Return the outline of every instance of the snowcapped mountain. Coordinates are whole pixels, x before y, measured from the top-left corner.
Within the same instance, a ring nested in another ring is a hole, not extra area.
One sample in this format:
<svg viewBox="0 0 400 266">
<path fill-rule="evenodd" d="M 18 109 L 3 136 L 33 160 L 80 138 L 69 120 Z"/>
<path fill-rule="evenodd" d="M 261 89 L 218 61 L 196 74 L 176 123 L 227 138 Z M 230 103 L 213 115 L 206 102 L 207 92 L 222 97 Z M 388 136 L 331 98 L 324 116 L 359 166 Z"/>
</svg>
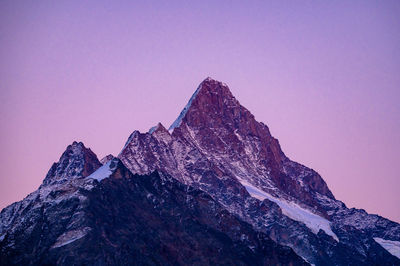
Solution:
<svg viewBox="0 0 400 266">
<path fill-rule="evenodd" d="M 250 224 L 258 230 L 266 233 L 278 243 L 292 247 L 298 255 L 315 264 L 339 264 L 351 261 L 357 264 L 395 260 L 372 237 L 379 237 L 394 241 L 400 241 L 400 225 L 378 216 L 365 214 L 362 210 L 349 209 L 335 198 L 320 175 L 311 169 L 290 160 L 281 150 L 278 140 L 271 135 L 267 126 L 255 120 L 254 116 L 236 100 L 226 85 L 210 78 L 202 82 L 169 130 L 159 124 L 147 133 L 133 132 L 119 156 L 124 165 L 134 173 L 145 174 L 156 171 L 167 173 L 184 183 L 200 189 L 208 193 L 228 210 Z M 364 216 L 363 220 L 358 220 L 358 216 Z M 378 231 L 376 223 L 381 224 Z"/>
<path fill-rule="evenodd" d="M 299 265 L 307 263 L 317 265 L 400 265 L 400 225 L 382 217 L 369 214 L 362 210 L 347 208 L 344 203 L 336 199 L 320 175 L 312 169 L 290 160 L 281 149 L 278 140 L 271 135 L 267 126 L 255 120 L 254 116 L 236 100 L 226 84 L 207 78 L 199 86 L 174 123 L 167 130 L 160 122 L 146 133 L 133 131 L 117 158 L 108 155 L 99 162 L 95 154 L 80 143 L 74 142 L 51 168 L 42 185 L 23 200 L 4 208 L 0 216 L 0 264 L 7 264 L 183 264 L 228 264 L 255 265 L 286 264 Z"/>
</svg>

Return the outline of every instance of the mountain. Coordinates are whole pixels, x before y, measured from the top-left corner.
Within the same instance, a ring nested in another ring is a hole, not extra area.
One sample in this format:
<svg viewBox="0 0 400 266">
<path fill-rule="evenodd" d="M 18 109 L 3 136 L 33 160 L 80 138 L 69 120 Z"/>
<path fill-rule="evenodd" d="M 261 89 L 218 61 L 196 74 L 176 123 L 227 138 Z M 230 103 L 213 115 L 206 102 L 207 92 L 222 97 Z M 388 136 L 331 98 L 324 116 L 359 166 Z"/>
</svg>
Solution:
<svg viewBox="0 0 400 266">
<path fill-rule="evenodd" d="M 122 264 L 166 264 L 183 265 L 187 264 L 282 265 L 400 265 L 400 225 L 377 215 L 368 214 L 363 210 L 347 208 L 344 203 L 336 199 L 320 175 L 312 169 L 290 160 L 283 152 L 277 139 L 272 136 L 267 126 L 257 121 L 251 113 L 236 100 L 226 84 L 207 77 L 199 86 L 174 123 L 167 130 L 160 122 L 145 133 L 134 131 L 117 157 L 107 156 L 99 162 L 96 155 L 81 143 L 74 142 L 51 168 L 39 189 L 22 200 L 3 209 L 0 215 L 0 264 L 94 264 L 99 265 Z"/>
<path fill-rule="evenodd" d="M 229 211 L 252 225 L 258 230 L 266 233 L 276 242 L 293 248 L 297 254 L 314 264 L 366 264 L 399 261 L 373 239 L 378 238 L 394 241 L 400 241 L 400 225 L 375 215 L 369 215 L 362 210 L 349 209 L 340 201 L 336 200 L 321 176 L 313 170 L 290 160 L 283 152 L 277 139 L 272 136 L 267 126 L 255 120 L 254 116 L 235 99 L 227 85 L 207 77 L 199 86 L 177 119 L 168 130 L 160 124 L 153 128 L 148 133 L 133 132 L 118 157 L 132 173 L 145 174 L 155 171 L 167 173 L 184 183 L 200 189 L 208 193 Z"/>
</svg>

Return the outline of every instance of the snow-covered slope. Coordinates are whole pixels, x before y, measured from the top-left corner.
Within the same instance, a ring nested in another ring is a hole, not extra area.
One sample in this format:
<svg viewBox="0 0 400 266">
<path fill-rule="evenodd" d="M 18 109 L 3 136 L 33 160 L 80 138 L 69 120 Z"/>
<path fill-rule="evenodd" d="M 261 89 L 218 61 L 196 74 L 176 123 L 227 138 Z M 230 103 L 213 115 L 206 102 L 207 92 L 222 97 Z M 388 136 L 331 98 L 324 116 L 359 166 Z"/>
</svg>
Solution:
<svg viewBox="0 0 400 266">
<path fill-rule="evenodd" d="M 377 238 L 377 237 L 373 239 L 377 242 L 384 248 L 393 255 L 400 259 L 400 241 L 396 241 L 386 240 L 381 238 Z"/>
<path fill-rule="evenodd" d="M 113 173 L 111 169 L 110 168 L 111 161 L 108 161 L 107 163 L 102 166 L 89 176 L 87 178 L 95 179 L 96 180 L 100 181 L 106 178 L 107 178 Z"/>
<path fill-rule="evenodd" d="M 330 222 L 325 218 L 324 218 L 319 215 L 315 214 L 310 210 L 304 208 L 293 202 L 288 201 L 274 197 L 267 193 L 255 187 L 247 182 L 243 180 L 239 180 L 242 185 L 246 188 L 250 195 L 260 200 L 264 200 L 267 199 L 278 204 L 281 209 L 283 214 L 294 220 L 302 223 L 306 225 L 314 234 L 318 234 L 319 230 L 323 230 L 327 234 L 333 237 L 336 241 L 340 241 L 336 235 L 332 230 L 330 226 Z"/>
</svg>

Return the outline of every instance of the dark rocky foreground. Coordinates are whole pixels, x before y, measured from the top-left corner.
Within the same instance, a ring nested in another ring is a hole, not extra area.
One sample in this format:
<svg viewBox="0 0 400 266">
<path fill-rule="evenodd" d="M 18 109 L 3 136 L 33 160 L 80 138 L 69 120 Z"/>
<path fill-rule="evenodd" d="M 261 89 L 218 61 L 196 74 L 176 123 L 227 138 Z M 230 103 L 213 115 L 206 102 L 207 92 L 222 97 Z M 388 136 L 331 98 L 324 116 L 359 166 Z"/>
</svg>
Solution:
<svg viewBox="0 0 400 266">
<path fill-rule="evenodd" d="M 63 189 L 54 191 L 53 201 L 60 201 L 52 205 L 43 204 L 35 211 L 28 206 L 25 213 L 21 213 L 21 218 L 25 217 L 30 219 L 31 228 L 26 232 L 25 225 L 0 243 L 0 265 L 169 265 L 308 265 L 289 248 L 278 245 L 266 235 L 256 231 L 248 224 L 233 216 L 208 195 L 201 191 L 185 185 L 170 177 L 156 173 L 146 176 L 133 175 L 116 158 L 112 162 L 118 165 L 110 177 L 99 182 L 94 180 L 88 190 L 79 187 L 73 194 L 65 197 Z M 75 221 L 70 220 L 77 216 L 81 217 Z"/>
</svg>

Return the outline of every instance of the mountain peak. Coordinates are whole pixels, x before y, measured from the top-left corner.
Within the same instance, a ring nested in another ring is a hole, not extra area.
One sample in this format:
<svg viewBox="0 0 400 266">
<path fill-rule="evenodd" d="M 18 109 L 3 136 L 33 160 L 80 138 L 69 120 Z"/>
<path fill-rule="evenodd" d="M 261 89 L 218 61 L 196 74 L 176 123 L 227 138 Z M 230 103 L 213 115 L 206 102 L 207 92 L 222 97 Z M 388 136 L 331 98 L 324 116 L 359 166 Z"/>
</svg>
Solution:
<svg viewBox="0 0 400 266">
<path fill-rule="evenodd" d="M 96 155 L 92 152 L 90 148 L 86 148 L 82 142 L 78 142 L 74 141 L 71 145 L 69 145 L 63 153 L 58 162 L 53 164 L 51 168 L 43 181 L 43 185 L 47 185 L 57 183 L 63 183 L 68 179 L 75 178 L 79 178 L 88 176 L 101 166 L 101 164 L 98 159 Z"/>
<path fill-rule="evenodd" d="M 233 96 L 228 87 L 225 83 L 215 80 L 207 76 L 200 84 L 189 100 L 187 104 L 183 109 L 177 119 L 173 122 L 169 128 L 170 131 L 175 128 L 180 126 L 183 120 L 188 120 L 184 117 L 186 117 L 188 112 L 193 109 L 199 110 L 202 112 L 209 112 L 220 113 L 221 109 L 228 106 L 224 106 L 224 103 L 234 100 L 235 102 L 235 106 L 239 106 L 239 104 Z"/>
<path fill-rule="evenodd" d="M 222 97 L 233 97 L 232 93 L 230 91 L 229 87 L 224 83 L 220 81 L 208 77 L 200 83 L 199 88 L 199 93 L 197 94 L 201 95 L 206 93 L 211 94 L 216 94 Z"/>
<path fill-rule="evenodd" d="M 203 84 L 209 83 L 210 84 L 219 84 L 225 86 L 226 86 L 226 84 L 222 82 L 217 80 L 210 77 L 208 77 L 204 79 L 200 84 L 200 85 Z"/>
<path fill-rule="evenodd" d="M 155 126 L 153 126 L 153 127 L 149 129 L 148 133 L 151 134 L 155 133 L 153 132 L 163 131 L 167 131 L 165 127 L 163 126 L 161 122 L 160 122 Z"/>
<path fill-rule="evenodd" d="M 231 161 L 234 156 L 239 161 L 253 161 L 260 166 L 253 170 L 257 172 L 263 171 L 260 178 L 251 177 L 254 182 L 260 184 L 269 179 L 278 189 L 290 195 L 296 195 L 299 200 L 314 205 L 313 198 L 306 193 L 305 186 L 331 198 L 335 198 L 319 174 L 307 170 L 301 184 L 295 180 L 299 177 L 295 173 L 301 172 L 303 168 L 294 164 L 292 168 L 288 166 L 289 159 L 284 154 L 277 139 L 272 136 L 267 126 L 257 121 L 252 113 L 243 106 L 239 102 L 232 94 L 227 85 L 211 78 L 206 78 L 199 86 L 177 119 L 169 129 L 174 129 L 172 136 L 178 138 L 182 137 L 188 140 L 195 139 L 195 145 L 200 146 L 202 150 L 215 153 L 219 156 L 229 154 L 227 161 Z M 241 168 L 249 168 L 244 164 Z M 289 168 L 294 171 L 288 171 Z"/>
</svg>

